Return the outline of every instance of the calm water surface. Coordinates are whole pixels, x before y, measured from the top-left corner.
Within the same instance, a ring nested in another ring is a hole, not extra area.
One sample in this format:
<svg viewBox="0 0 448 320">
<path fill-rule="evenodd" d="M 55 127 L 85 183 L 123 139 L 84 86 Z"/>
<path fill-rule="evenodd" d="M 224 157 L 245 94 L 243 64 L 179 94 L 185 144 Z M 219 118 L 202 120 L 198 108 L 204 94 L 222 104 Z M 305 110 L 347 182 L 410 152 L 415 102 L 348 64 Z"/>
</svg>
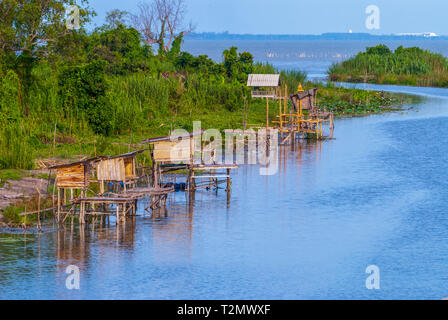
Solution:
<svg viewBox="0 0 448 320">
<path fill-rule="evenodd" d="M 434 38 L 425 40 L 408 40 L 404 41 L 390 40 L 375 41 L 371 40 L 273 40 L 266 41 L 254 40 L 186 40 L 184 44 L 184 50 L 195 55 L 205 54 L 217 61 L 222 61 L 222 51 L 233 46 L 237 47 L 241 51 L 248 51 L 252 53 L 256 61 L 268 62 L 278 68 L 283 69 L 299 69 L 307 72 L 310 79 L 320 79 L 326 77 L 328 67 L 333 63 L 345 60 L 366 49 L 366 47 L 375 46 L 379 44 L 385 44 L 394 51 L 400 45 L 407 47 L 419 47 L 448 56 L 448 41 Z"/>
<path fill-rule="evenodd" d="M 0 299 L 291 299 L 440 299 L 448 296 L 448 135 L 448 90 L 440 89 L 381 86 L 369 86 L 368 89 L 381 89 L 426 95 L 424 102 L 404 112 L 359 118 L 339 119 L 336 123 L 335 140 L 312 144 L 280 147 L 278 173 L 272 176 L 260 176 L 257 166 L 242 166 L 234 174 L 230 202 L 223 191 L 199 191 L 190 205 L 182 192 L 172 195 L 168 204 L 168 216 L 155 219 L 142 215 L 117 230 L 113 222 L 109 228 L 81 230 L 77 229 L 40 234 L 16 235 L 0 234 Z M 81 268 L 81 290 L 67 290 L 65 268 L 72 263 Z M 381 290 L 366 290 L 366 267 L 373 264 L 381 269 Z"/>
</svg>

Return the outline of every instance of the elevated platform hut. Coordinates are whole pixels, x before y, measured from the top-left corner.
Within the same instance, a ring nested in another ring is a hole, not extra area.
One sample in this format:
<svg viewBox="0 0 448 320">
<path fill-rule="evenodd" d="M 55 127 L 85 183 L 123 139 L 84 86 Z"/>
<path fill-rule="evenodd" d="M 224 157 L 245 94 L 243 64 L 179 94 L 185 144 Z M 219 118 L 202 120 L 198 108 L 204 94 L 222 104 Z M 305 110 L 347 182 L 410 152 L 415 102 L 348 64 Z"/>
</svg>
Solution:
<svg viewBox="0 0 448 320">
<path fill-rule="evenodd" d="M 117 222 L 124 221 L 127 216 L 136 215 L 138 199 L 145 198 L 150 198 L 150 203 L 145 209 L 146 211 L 158 209 L 166 206 L 166 200 L 169 193 L 174 191 L 173 188 L 145 187 L 137 187 L 137 182 L 139 178 L 137 174 L 137 155 L 142 153 L 147 150 L 139 150 L 114 156 L 105 157 L 99 160 L 96 164 L 97 178 L 100 188 L 100 195 L 96 197 L 80 199 L 80 207 L 81 215 L 88 214 L 92 215 L 111 214 L 115 214 L 108 207 L 109 204 L 115 204 Z M 114 185 L 116 190 L 120 191 L 105 196 L 105 183 Z"/>
<path fill-rule="evenodd" d="M 281 102 L 282 92 L 281 85 L 280 74 L 249 74 L 247 82 L 247 86 L 253 88 L 251 92 L 252 98 L 257 98 L 266 99 L 266 127 L 269 127 L 269 99 L 279 99 Z"/>
<path fill-rule="evenodd" d="M 137 202 L 140 198 L 151 197 L 150 205 L 146 209 L 154 210 L 166 206 L 167 195 L 175 190 L 171 188 L 145 188 L 135 187 L 138 177 L 136 173 L 136 156 L 146 150 L 139 150 L 115 156 L 102 156 L 73 163 L 54 166 L 49 169 L 56 170 L 55 190 L 57 190 L 57 211 L 56 216 L 58 223 L 64 223 L 68 217 L 78 216 L 80 225 L 88 223 L 90 218 L 94 225 L 99 216 L 102 223 L 104 216 L 116 215 L 118 223 L 126 220 L 127 216 L 136 216 Z M 105 183 L 122 184 L 124 188 L 115 193 L 105 193 Z M 99 182 L 99 194 L 89 188 L 91 182 Z M 70 198 L 68 198 L 68 189 L 70 193 Z"/>
<path fill-rule="evenodd" d="M 316 105 L 318 88 L 314 88 L 304 91 L 302 90 L 300 85 L 298 93 L 290 96 L 295 113 L 296 111 L 300 116 L 300 121 L 298 124 L 298 128 L 300 132 L 309 133 L 314 133 L 319 137 L 323 137 L 323 123 L 329 122 L 330 136 L 332 136 L 334 128 L 334 113 L 323 111 Z M 304 110 L 307 114 L 305 116 Z"/>
<path fill-rule="evenodd" d="M 228 164 L 207 164 L 195 162 L 195 152 L 201 152 L 195 149 L 194 138 L 202 135 L 202 131 L 188 133 L 184 135 L 174 136 L 169 136 L 153 138 L 142 141 L 142 143 L 146 143 L 150 144 L 150 153 L 153 166 L 153 174 L 154 188 L 163 185 L 163 174 L 178 170 L 186 170 L 186 177 L 185 190 L 193 191 L 199 188 L 205 188 L 217 185 L 223 183 L 227 183 L 226 191 L 230 191 L 231 185 L 230 174 L 230 170 L 238 168 L 238 165 Z M 218 174 L 218 170 L 225 170 L 226 174 Z M 194 174 L 199 171 L 209 173 L 203 174 Z M 219 178 L 225 178 L 225 180 L 218 181 Z M 196 180 L 203 180 L 197 184 Z"/>
<path fill-rule="evenodd" d="M 292 103 L 292 106 L 288 112 L 284 107 L 283 112 L 280 106 L 278 115 L 279 121 L 273 121 L 279 124 L 277 128 L 280 132 L 282 137 L 281 144 L 285 144 L 289 139 L 294 138 L 298 134 L 315 134 L 318 140 L 324 136 L 323 123 L 330 122 L 330 136 L 332 136 L 334 125 L 334 120 L 333 113 L 321 111 L 317 106 L 316 102 L 317 98 L 317 88 L 313 88 L 308 90 L 303 90 L 300 84 L 296 94 L 290 95 L 290 99 Z"/>
<path fill-rule="evenodd" d="M 97 157 L 76 162 L 49 167 L 49 171 L 56 170 L 55 186 L 54 190 L 57 194 L 56 210 L 55 215 L 58 222 L 61 220 L 61 215 L 65 213 L 64 208 L 77 197 L 85 197 L 90 184 L 92 171 L 96 162 L 102 159 L 102 157 Z"/>
<path fill-rule="evenodd" d="M 105 183 L 116 184 L 122 184 L 124 192 L 131 188 L 135 187 L 138 177 L 136 173 L 136 156 L 145 150 L 139 150 L 119 155 L 101 158 L 96 164 L 97 178 L 100 188 L 100 194 L 105 194 Z"/>
</svg>

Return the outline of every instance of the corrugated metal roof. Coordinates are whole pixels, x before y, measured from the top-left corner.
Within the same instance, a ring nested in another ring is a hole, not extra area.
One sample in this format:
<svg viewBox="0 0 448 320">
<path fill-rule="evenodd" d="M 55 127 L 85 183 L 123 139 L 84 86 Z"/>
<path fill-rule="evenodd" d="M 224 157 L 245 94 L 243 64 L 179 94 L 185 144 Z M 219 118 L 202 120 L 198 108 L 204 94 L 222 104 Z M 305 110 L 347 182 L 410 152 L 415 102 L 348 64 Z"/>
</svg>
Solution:
<svg viewBox="0 0 448 320">
<path fill-rule="evenodd" d="M 247 85 L 249 87 L 276 87 L 280 85 L 280 74 L 249 74 Z"/>
</svg>

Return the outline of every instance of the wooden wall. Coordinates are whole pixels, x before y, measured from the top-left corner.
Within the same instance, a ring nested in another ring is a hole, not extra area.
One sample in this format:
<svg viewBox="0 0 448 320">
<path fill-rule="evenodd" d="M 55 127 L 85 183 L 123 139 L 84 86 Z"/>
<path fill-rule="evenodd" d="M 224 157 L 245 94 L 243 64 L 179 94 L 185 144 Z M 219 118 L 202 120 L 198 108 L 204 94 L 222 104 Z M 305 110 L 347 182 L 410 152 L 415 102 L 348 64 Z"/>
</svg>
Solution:
<svg viewBox="0 0 448 320">
<path fill-rule="evenodd" d="M 137 178 L 135 170 L 135 158 L 133 157 L 129 157 L 131 158 L 125 158 L 124 160 L 125 172 L 125 176 L 126 180 L 131 180 Z"/>
<path fill-rule="evenodd" d="M 75 165 L 68 167 L 61 168 L 57 169 L 57 187 L 62 188 L 83 188 L 89 186 L 89 175 L 85 171 L 85 166 L 81 164 Z"/>
<path fill-rule="evenodd" d="M 97 165 L 97 179 L 101 181 L 128 181 L 136 178 L 135 167 L 135 157 L 130 157 L 128 158 L 117 158 L 104 160 L 100 161 Z"/>
<path fill-rule="evenodd" d="M 179 142 L 168 142 L 166 141 L 154 143 L 154 160 L 157 162 L 190 162 L 190 139 L 184 139 Z"/>
</svg>

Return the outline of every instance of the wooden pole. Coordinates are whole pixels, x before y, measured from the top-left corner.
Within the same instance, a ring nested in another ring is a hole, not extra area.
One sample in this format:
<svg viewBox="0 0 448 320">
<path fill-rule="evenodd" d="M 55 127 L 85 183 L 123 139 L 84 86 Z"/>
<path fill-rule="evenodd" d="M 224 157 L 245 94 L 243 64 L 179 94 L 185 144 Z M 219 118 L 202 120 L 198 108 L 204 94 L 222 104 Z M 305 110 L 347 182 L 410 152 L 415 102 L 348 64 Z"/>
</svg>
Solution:
<svg viewBox="0 0 448 320">
<path fill-rule="evenodd" d="M 159 171 L 158 169 L 158 165 L 156 162 L 154 166 L 153 165 L 154 175 L 154 187 L 157 188 L 159 187 L 159 179 L 158 175 Z"/>
<path fill-rule="evenodd" d="M 60 190 L 61 189 L 57 188 L 57 215 L 56 219 L 59 224 L 60 214 Z"/>
<path fill-rule="evenodd" d="M 38 224 L 38 228 L 41 229 L 40 213 L 40 209 L 41 197 L 40 191 L 36 186 L 36 189 L 38 193 L 38 211 L 37 216 Z"/>
<path fill-rule="evenodd" d="M 190 140 L 190 158 L 189 183 L 188 181 L 189 187 L 189 191 L 194 191 L 195 187 L 194 176 L 194 149 L 193 138 L 191 135 Z"/>
<path fill-rule="evenodd" d="M 266 97 L 266 128 L 270 127 L 269 126 L 269 99 L 270 98 Z"/>
<path fill-rule="evenodd" d="M 286 99 L 287 95 L 287 85 L 285 85 L 285 89 L 284 93 L 285 92 L 284 107 L 284 112 L 286 115 L 287 103 Z"/>
<path fill-rule="evenodd" d="M 248 102 L 246 98 L 245 100 L 245 119 L 244 126 L 244 130 L 246 130 L 247 126 L 247 120 L 248 106 Z"/>
<path fill-rule="evenodd" d="M 84 202 L 82 201 L 81 200 L 80 207 L 79 222 L 81 225 L 84 223 L 83 219 L 84 221 L 83 214 Z"/>
<path fill-rule="evenodd" d="M 282 129 L 282 111 L 281 113 L 282 105 L 282 96 L 281 91 L 282 91 L 280 87 L 279 92 L 280 93 L 278 97 L 279 101 L 279 115 L 280 129 Z"/>
</svg>

